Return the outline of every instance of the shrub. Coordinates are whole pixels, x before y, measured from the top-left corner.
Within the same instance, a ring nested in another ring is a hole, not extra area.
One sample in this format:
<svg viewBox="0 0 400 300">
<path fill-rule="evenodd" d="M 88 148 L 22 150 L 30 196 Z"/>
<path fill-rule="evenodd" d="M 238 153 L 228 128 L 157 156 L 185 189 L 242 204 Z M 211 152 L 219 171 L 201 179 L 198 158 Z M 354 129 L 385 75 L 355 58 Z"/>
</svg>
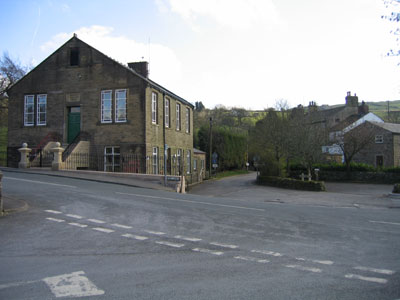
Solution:
<svg viewBox="0 0 400 300">
<path fill-rule="evenodd" d="M 324 191 L 326 190 L 324 182 L 318 181 L 304 181 L 288 178 L 279 177 L 271 176 L 259 176 L 258 178 L 258 182 L 259 184 L 288 189 L 304 190 L 311 191 Z"/>
</svg>

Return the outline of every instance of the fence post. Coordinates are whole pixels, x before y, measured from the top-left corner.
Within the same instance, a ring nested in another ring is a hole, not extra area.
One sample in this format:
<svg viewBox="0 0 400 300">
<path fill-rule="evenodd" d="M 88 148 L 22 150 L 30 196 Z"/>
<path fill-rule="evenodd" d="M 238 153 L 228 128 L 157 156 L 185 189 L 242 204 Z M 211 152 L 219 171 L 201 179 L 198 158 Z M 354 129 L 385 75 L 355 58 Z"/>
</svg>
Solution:
<svg viewBox="0 0 400 300">
<path fill-rule="evenodd" d="M 28 147 L 27 143 L 23 143 L 21 148 L 20 148 L 17 150 L 21 153 L 21 157 L 20 161 L 18 165 L 18 167 L 23 169 L 28 168 L 29 168 L 29 161 L 28 156 L 32 149 L 28 148 L 27 145 Z"/>
<path fill-rule="evenodd" d="M 0 169 L 0 215 L 4 214 L 3 213 L 3 206 L 2 191 L 2 179 L 3 175 Z"/>
<path fill-rule="evenodd" d="M 54 158 L 52 164 L 52 170 L 55 171 L 62 169 L 62 154 L 64 150 L 64 148 L 60 147 L 61 145 L 58 141 L 56 144 L 56 147 L 51 149 L 50 151 L 54 153 Z"/>
</svg>

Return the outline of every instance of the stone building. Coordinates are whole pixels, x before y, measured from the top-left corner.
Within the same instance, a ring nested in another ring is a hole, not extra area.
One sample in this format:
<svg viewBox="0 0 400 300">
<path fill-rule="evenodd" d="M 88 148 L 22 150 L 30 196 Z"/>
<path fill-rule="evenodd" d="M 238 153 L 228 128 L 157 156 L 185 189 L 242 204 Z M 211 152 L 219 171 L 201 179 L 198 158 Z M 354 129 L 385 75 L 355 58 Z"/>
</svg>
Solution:
<svg viewBox="0 0 400 300">
<path fill-rule="evenodd" d="M 359 102 L 358 97 L 355 93 L 352 97 L 351 92 L 347 92 L 347 96 L 345 98 L 345 105 L 342 105 L 330 108 L 318 107 L 315 102 L 310 102 L 308 109 L 308 114 L 310 121 L 314 124 L 319 124 L 328 130 L 334 127 L 350 118 L 355 121 L 354 119 L 358 119 L 369 113 L 369 107 L 363 101 L 360 105 Z"/>
<path fill-rule="evenodd" d="M 358 126 L 361 130 L 364 126 L 368 131 L 372 133 L 372 140 L 370 144 L 355 155 L 353 161 L 355 162 L 364 163 L 378 167 L 400 167 L 400 124 L 371 122 L 366 122 Z"/>
<path fill-rule="evenodd" d="M 19 154 L 17 150 L 24 141 L 33 149 L 33 155 L 40 149 L 45 149 L 50 142 L 59 141 L 66 150 L 63 159 L 68 161 L 68 156 L 79 151 L 94 154 L 101 163 L 96 165 L 97 170 L 106 171 L 121 171 L 138 168 L 137 164 L 142 164 L 141 169 L 145 168 L 144 173 L 161 174 L 191 174 L 193 166 L 193 105 L 189 102 L 148 78 L 148 62 L 130 63 L 126 66 L 117 62 L 84 42 L 75 35 L 74 36 L 9 89 L 8 165 L 13 167 L 17 166 Z M 127 163 L 128 155 L 146 159 Z"/>
</svg>

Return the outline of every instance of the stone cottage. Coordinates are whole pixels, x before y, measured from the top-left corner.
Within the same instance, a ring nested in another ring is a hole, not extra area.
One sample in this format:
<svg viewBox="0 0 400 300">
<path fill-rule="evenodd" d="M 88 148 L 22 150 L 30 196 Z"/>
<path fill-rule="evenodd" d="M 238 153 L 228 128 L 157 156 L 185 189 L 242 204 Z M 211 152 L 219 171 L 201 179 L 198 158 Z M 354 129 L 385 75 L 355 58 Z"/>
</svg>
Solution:
<svg viewBox="0 0 400 300">
<path fill-rule="evenodd" d="M 128 171 L 155 174 L 190 174 L 193 170 L 193 105 L 189 102 L 148 78 L 148 62 L 135 62 L 124 65 L 112 59 L 81 40 L 75 35 L 9 89 L 8 166 L 17 167 L 19 154 L 17 150 L 24 141 L 33 149 L 33 156 L 42 149 L 46 149 L 50 142 L 59 141 L 66 150 L 62 159 L 67 162 L 69 157 L 78 150 L 91 155 L 90 162 L 80 167 L 106 171 Z"/>
</svg>

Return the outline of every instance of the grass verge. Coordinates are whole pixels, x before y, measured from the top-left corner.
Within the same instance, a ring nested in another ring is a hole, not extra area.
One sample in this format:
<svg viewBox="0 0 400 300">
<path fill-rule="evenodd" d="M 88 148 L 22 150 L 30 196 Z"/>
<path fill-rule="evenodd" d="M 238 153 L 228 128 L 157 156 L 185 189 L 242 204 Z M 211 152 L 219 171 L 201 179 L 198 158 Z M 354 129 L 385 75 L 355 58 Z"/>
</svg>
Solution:
<svg viewBox="0 0 400 300">
<path fill-rule="evenodd" d="M 212 178 L 216 179 L 220 179 L 223 178 L 238 175 L 246 174 L 250 173 L 246 170 L 231 170 L 229 171 L 217 172 L 216 176 Z"/>
</svg>

